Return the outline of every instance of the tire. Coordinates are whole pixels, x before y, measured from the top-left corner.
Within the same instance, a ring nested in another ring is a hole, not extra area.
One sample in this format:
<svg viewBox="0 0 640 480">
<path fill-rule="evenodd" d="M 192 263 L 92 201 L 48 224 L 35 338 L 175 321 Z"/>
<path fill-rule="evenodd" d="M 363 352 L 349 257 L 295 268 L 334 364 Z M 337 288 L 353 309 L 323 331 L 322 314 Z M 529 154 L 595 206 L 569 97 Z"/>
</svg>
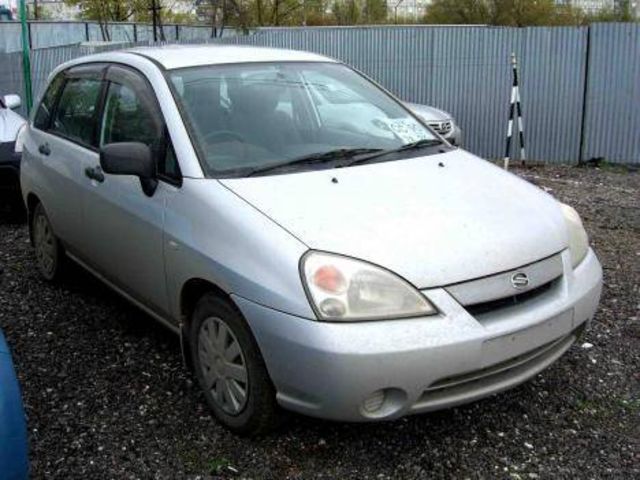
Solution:
<svg viewBox="0 0 640 480">
<path fill-rule="evenodd" d="M 204 393 L 207 402 L 217 420 L 230 430 L 241 435 L 254 436 L 266 433 L 277 426 L 281 418 L 281 413 L 275 399 L 275 390 L 257 345 L 244 318 L 230 302 L 213 293 L 206 293 L 198 302 L 192 315 L 189 339 L 191 353 L 195 374 Z M 224 343 L 225 349 L 219 348 Z"/>
<path fill-rule="evenodd" d="M 38 203 L 34 209 L 30 224 L 31 232 L 36 259 L 36 263 L 41 276 L 47 281 L 52 282 L 60 279 L 63 275 L 66 257 L 59 241 L 53 231 L 51 224 L 41 203 Z"/>
</svg>

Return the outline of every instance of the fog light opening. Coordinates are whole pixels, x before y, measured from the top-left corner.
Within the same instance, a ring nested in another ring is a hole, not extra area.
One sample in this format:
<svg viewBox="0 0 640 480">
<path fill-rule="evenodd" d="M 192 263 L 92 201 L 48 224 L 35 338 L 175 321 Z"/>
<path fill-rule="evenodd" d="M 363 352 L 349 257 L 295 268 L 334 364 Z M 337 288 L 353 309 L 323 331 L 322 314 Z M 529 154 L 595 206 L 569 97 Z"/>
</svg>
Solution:
<svg viewBox="0 0 640 480">
<path fill-rule="evenodd" d="M 384 402 L 385 398 L 385 394 L 384 390 L 378 390 L 365 399 L 362 406 L 364 411 L 368 413 L 372 414 L 379 410 L 382 406 Z"/>
<path fill-rule="evenodd" d="M 361 412 L 363 416 L 371 418 L 381 418 L 391 416 L 402 410 L 406 403 L 407 395 L 403 390 L 395 388 L 387 388 L 374 391 L 364 399 L 361 405 Z"/>
</svg>

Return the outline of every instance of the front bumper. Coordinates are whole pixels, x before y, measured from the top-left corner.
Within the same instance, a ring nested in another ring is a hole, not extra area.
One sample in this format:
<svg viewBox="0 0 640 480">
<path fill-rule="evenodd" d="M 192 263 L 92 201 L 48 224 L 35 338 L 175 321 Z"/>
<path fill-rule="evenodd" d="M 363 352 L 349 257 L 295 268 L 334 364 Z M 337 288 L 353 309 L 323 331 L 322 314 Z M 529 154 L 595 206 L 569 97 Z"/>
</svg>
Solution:
<svg viewBox="0 0 640 480">
<path fill-rule="evenodd" d="M 14 152 L 15 142 L 6 142 L 0 144 L 0 193 L 4 195 L 17 193 L 19 196 L 20 188 L 20 166 L 21 154 Z"/>
<path fill-rule="evenodd" d="M 398 418 L 405 415 L 446 408 L 478 399 L 510 388 L 534 376 L 555 361 L 570 347 L 593 316 L 599 301 L 602 285 L 602 269 L 592 250 L 574 271 L 570 264 L 569 251 L 562 253 L 564 273 L 554 289 L 522 305 L 503 308 L 480 320 L 473 317 L 444 289 L 433 289 L 425 292 L 442 314 L 424 318 L 354 323 L 332 323 L 306 320 L 264 307 L 239 297 L 234 299 L 252 328 L 277 391 L 278 402 L 285 408 L 313 416 L 344 421 L 367 421 Z"/>
</svg>

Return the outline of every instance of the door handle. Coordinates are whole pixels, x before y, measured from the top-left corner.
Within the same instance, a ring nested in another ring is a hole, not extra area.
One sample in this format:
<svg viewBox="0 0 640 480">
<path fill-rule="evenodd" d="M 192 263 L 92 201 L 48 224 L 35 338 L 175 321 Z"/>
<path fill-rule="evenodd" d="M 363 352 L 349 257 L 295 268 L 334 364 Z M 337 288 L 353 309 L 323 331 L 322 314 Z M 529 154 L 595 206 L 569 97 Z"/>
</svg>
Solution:
<svg viewBox="0 0 640 480">
<path fill-rule="evenodd" d="M 87 167 L 85 170 L 85 174 L 87 177 L 100 183 L 104 182 L 105 178 L 104 174 L 100 166 L 95 166 L 97 167 Z"/>
<path fill-rule="evenodd" d="M 42 155 L 49 156 L 51 152 L 51 151 L 50 147 L 48 143 L 44 143 L 44 144 L 39 145 L 38 150 Z"/>
</svg>

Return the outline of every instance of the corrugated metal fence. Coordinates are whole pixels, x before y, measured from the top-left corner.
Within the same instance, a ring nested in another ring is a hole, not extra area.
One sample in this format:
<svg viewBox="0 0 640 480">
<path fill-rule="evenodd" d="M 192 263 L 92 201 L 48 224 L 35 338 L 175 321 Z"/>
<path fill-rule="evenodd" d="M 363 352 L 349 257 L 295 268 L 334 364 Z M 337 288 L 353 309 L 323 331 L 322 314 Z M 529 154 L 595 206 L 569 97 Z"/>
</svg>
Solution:
<svg viewBox="0 0 640 480">
<path fill-rule="evenodd" d="M 590 33 L 590 51 L 588 68 L 589 72 L 586 97 L 584 158 L 601 157 L 611 161 L 640 164 L 640 24 L 604 24 L 595 26 Z"/>
<path fill-rule="evenodd" d="M 526 140 L 530 158 L 553 163 L 575 163 L 595 157 L 603 157 L 613 163 L 640 163 L 640 24 L 599 24 L 591 27 L 494 28 L 490 27 L 377 27 L 262 29 L 253 35 L 215 39 L 219 43 L 260 45 L 313 51 L 339 59 L 360 69 L 404 100 L 436 106 L 451 112 L 462 126 L 465 134 L 465 148 L 485 158 L 498 158 L 503 155 L 511 84 L 510 55 L 515 52 L 521 64 L 521 94 L 523 102 Z M 88 52 L 77 46 L 33 51 L 34 91 L 41 86 L 51 69 L 60 62 Z M 0 72 L 0 88 L 6 91 L 3 79 L 6 75 Z M 20 61 L 15 55 L 11 62 Z"/>
<path fill-rule="evenodd" d="M 31 47 L 37 49 L 71 45 L 89 41 L 105 41 L 103 30 L 108 33 L 111 42 L 123 42 L 150 41 L 154 38 L 152 25 L 144 23 L 113 23 L 101 25 L 95 22 L 81 22 L 71 21 L 65 22 L 55 21 L 31 21 L 27 24 Z M 167 24 L 162 27 L 166 41 L 184 40 L 189 41 L 207 41 L 211 36 L 211 27 L 204 25 L 187 25 Z M 21 26 L 19 22 L 0 22 L 0 52 L 12 52 L 21 50 Z M 230 28 L 224 28 L 223 35 L 235 35 L 235 30 Z"/>
</svg>

